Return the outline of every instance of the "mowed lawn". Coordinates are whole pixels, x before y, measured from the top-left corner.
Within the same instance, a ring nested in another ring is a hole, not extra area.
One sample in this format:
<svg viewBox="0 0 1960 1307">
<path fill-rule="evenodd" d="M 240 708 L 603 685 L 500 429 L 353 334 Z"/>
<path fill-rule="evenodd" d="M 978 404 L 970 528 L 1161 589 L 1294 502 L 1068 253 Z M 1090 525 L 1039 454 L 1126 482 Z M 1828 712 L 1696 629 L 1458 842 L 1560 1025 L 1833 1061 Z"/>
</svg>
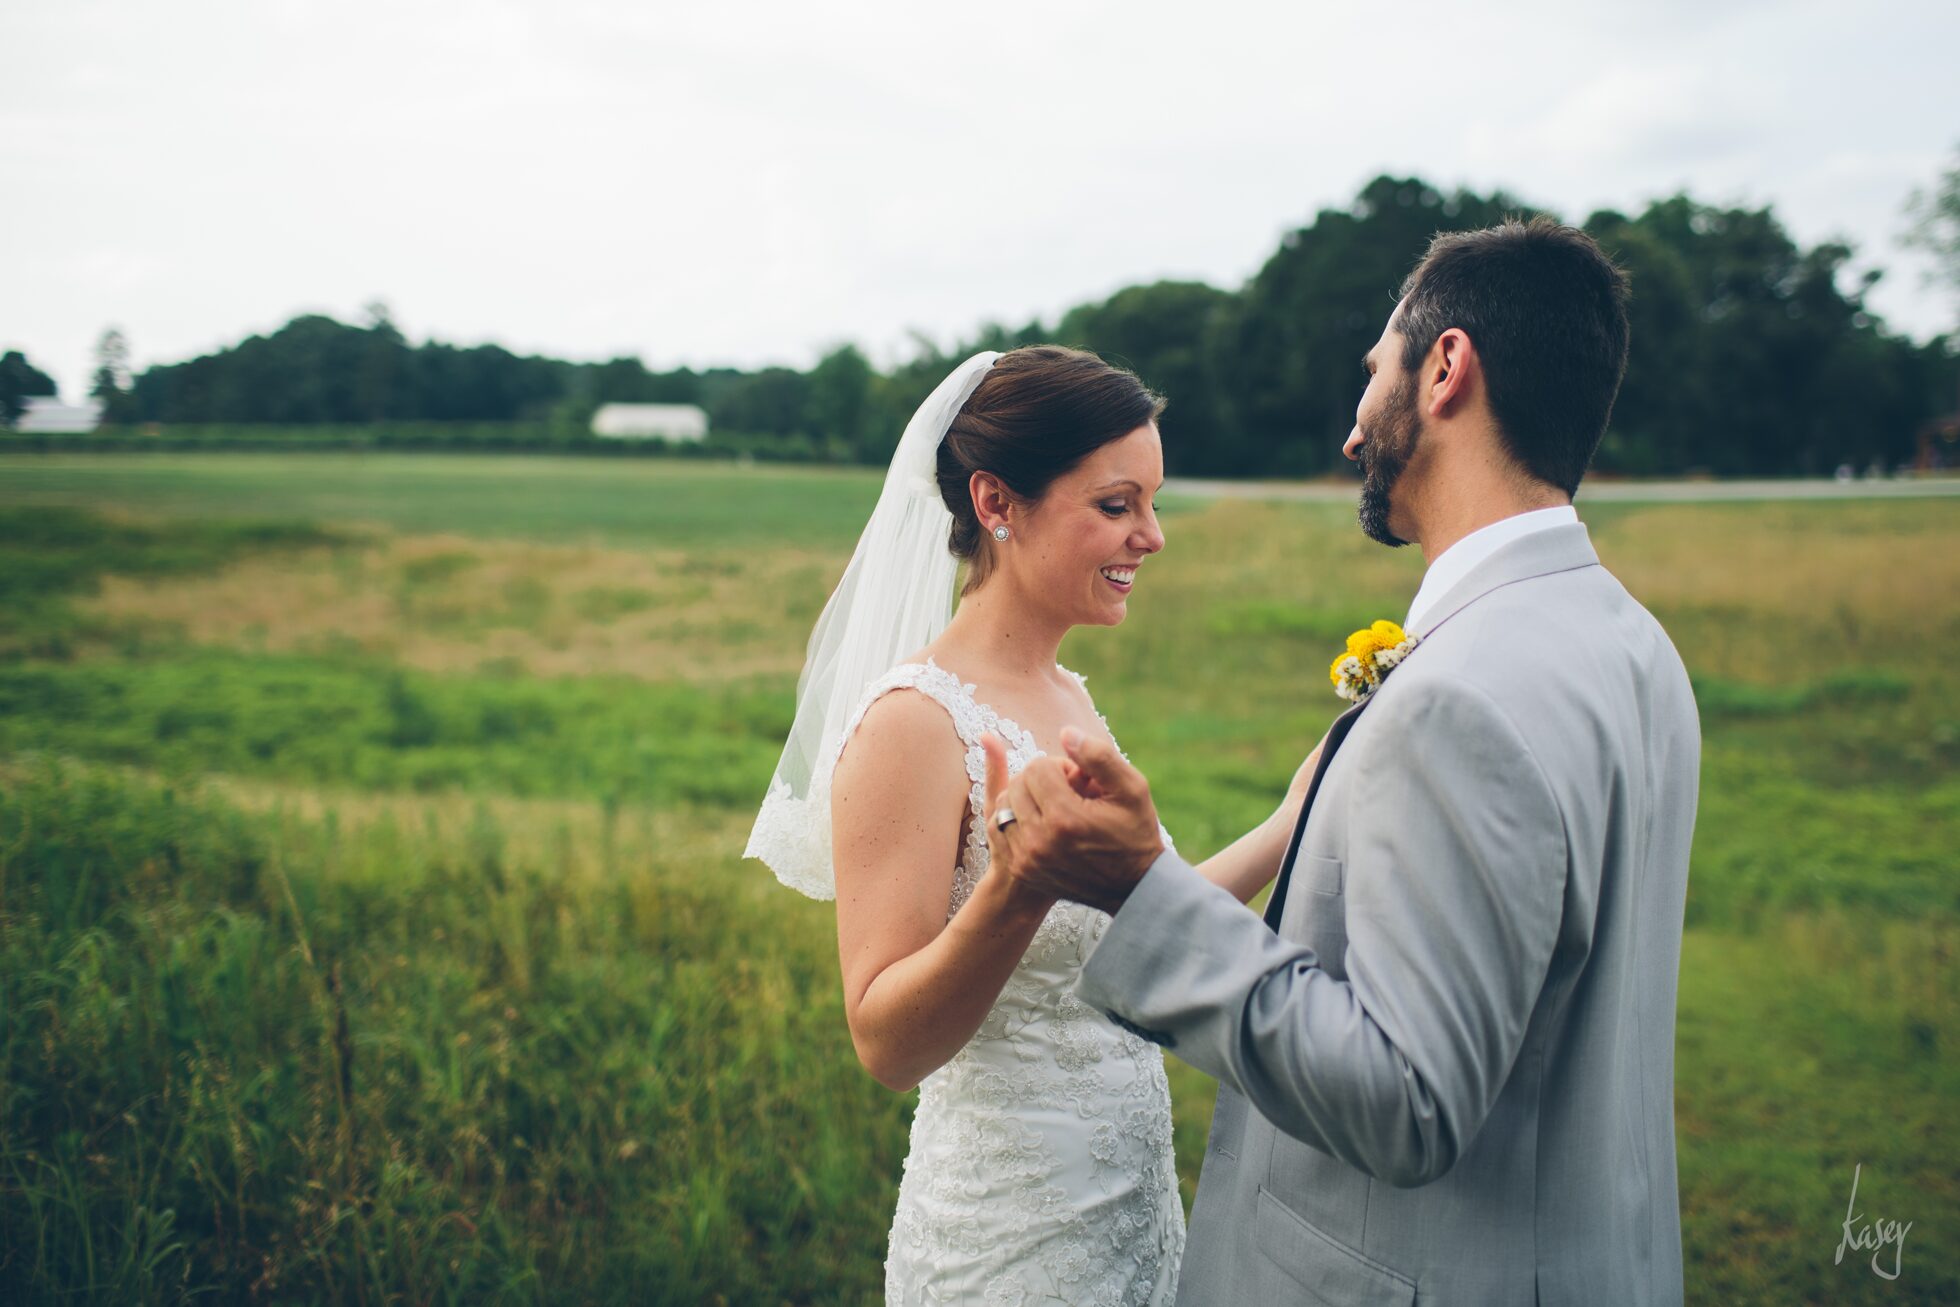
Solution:
<svg viewBox="0 0 1960 1307">
<path fill-rule="evenodd" d="M 874 1300 L 911 1106 L 857 1069 L 842 1021 L 830 910 L 784 890 L 739 851 L 785 732 L 805 637 L 878 491 L 877 474 L 653 461 L 357 455 L 187 455 L 0 458 L 0 1301 L 859 1303 Z M 1706 746 L 1681 981 L 1676 1102 L 1690 1302 L 1768 1304 L 1960 1301 L 1955 834 L 1960 824 L 1960 516 L 1949 501 L 1587 507 L 1601 557 L 1669 629 L 1696 679 Z M 1348 630 L 1405 612 L 1422 560 L 1369 543 L 1343 506 L 1165 502 L 1168 550 L 1146 570 L 1124 627 L 1076 632 L 1063 650 L 1154 789 L 1181 849 L 1202 856 L 1261 818 L 1337 710 L 1324 667 Z M 1181 1173 L 1190 1196 L 1211 1104 L 1210 1082 L 1171 1059 Z M 1912 1221 L 1901 1248 L 1838 1256 L 1856 1167 L 1858 1221 Z"/>
</svg>

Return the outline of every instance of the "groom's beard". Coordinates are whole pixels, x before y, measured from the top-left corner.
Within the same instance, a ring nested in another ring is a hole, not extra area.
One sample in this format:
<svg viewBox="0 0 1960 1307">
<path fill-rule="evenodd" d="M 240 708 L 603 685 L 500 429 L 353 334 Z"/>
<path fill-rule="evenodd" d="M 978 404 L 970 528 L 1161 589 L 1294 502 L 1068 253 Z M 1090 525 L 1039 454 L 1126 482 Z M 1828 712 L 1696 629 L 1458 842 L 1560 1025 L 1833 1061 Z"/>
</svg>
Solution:
<svg viewBox="0 0 1960 1307">
<path fill-rule="evenodd" d="M 1412 457 L 1420 434 L 1420 416 L 1416 400 L 1416 388 L 1413 377 L 1390 394 L 1381 420 L 1374 430 L 1363 428 L 1363 442 L 1359 451 L 1364 477 L 1359 500 L 1358 521 L 1365 534 L 1375 541 L 1395 548 L 1408 544 L 1389 529 L 1391 491 Z"/>
</svg>

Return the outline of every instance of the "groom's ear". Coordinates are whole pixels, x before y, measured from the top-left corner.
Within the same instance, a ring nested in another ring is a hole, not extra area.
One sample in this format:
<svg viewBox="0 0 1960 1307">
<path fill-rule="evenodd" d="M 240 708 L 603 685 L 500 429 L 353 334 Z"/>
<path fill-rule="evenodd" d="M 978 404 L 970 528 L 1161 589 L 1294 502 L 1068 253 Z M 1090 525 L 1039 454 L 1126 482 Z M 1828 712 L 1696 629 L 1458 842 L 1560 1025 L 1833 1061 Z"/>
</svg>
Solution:
<svg viewBox="0 0 1960 1307">
<path fill-rule="evenodd" d="M 1451 327 L 1441 333 L 1424 362 L 1428 391 L 1426 409 L 1429 416 L 1438 417 L 1461 411 L 1481 386 L 1481 366 L 1474 344 L 1463 329 Z"/>
</svg>

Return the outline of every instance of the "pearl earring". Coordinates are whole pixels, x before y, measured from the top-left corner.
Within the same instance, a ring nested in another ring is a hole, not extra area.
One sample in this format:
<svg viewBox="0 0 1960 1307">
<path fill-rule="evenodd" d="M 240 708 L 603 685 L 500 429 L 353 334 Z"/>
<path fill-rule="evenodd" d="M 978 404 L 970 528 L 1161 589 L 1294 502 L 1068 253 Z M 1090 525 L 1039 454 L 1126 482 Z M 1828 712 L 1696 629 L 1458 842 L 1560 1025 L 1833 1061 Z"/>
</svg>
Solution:
<svg viewBox="0 0 1960 1307">
<path fill-rule="evenodd" d="M 994 538 L 998 541 L 1006 541 L 1009 537 L 1009 528 L 1004 524 L 995 527 L 993 531 Z"/>
</svg>

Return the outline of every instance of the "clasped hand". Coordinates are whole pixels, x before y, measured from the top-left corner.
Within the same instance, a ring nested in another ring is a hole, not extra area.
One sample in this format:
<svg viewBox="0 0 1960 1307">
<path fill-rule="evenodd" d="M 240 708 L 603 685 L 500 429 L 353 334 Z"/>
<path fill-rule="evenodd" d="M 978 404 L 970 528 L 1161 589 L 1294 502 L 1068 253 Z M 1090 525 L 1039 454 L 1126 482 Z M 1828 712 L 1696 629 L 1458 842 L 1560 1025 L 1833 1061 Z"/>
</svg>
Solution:
<svg viewBox="0 0 1960 1307">
<path fill-rule="evenodd" d="M 1146 778 L 1106 741 L 1093 739 L 1072 726 L 1062 730 L 1063 759 L 1043 756 L 1032 759 L 1018 776 L 1010 777 L 1005 742 L 991 733 L 982 738 L 987 765 L 985 822 L 991 851 L 990 874 L 1001 874 L 1032 899 L 1069 899 L 1115 914 L 1164 848 L 1159 821 Z M 1005 805 L 1016 818 L 1002 830 L 994 820 Z"/>
</svg>

